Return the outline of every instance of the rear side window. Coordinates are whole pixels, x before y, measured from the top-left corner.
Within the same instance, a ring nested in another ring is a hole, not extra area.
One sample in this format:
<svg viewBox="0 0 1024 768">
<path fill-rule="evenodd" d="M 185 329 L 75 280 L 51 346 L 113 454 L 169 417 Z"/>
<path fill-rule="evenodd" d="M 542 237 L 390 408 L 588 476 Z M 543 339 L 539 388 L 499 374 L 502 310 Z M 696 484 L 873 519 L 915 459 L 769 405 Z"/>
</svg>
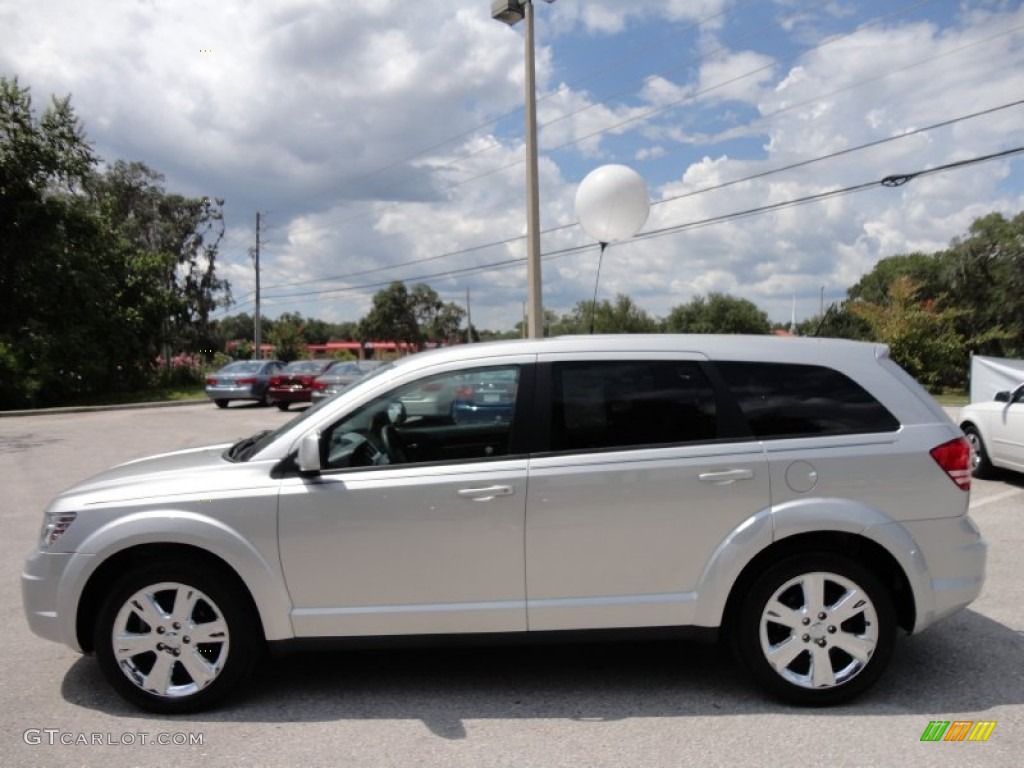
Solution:
<svg viewBox="0 0 1024 768">
<path fill-rule="evenodd" d="M 722 375 L 756 437 L 761 439 L 817 435 L 833 435 L 897 431 L 900 427 L 898 420 L 870 394 L 844 374 L 827 367 L 807 365 L 752 362 L 717 362 L 716 366 Z"/>
<path fill-rule="evenodd" d="M 555 363 L 553 367 L 552 428 L 552 449 L 557 451 L 572 450 L 596 450 L 710 440 L 717 436 L 715 397 L 711 386 L 696 363 L 675 361 L 587 361 Z"/>
</svg>

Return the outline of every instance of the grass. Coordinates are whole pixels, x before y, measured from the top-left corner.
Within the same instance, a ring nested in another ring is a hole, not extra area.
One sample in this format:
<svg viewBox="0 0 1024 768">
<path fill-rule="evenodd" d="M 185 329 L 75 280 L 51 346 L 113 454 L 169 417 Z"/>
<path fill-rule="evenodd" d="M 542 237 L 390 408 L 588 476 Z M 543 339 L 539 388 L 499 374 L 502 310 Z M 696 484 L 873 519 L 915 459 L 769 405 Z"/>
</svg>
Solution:
<svg viewBox="0 0 1024 768">
<path fill-rule="evenodd" d="M 205 400 L 204 385 L 192 385 L 164 388 L 155 388 L 131 392 L 96 394 L 77 399 L 72 402 L 60 403 L 59 406 L 82 406 L 119 405 L 139 403 L 196 400 Z"/>
<path fill-rule="evenodd" d="M 940 405 L 947 407 L 962 407 L 967 405 L 969 401 L 969 396 L 967 392 L 962 390 L 950 390 L 939 394 L 933 394 L 933 396 Z"/>
</svg>

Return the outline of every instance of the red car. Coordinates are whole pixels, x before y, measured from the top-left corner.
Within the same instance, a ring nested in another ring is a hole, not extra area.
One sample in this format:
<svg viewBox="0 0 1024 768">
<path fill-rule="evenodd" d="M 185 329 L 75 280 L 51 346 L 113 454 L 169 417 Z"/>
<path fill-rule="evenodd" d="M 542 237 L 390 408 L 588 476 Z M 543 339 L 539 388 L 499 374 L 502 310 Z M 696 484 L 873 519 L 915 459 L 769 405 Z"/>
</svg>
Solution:
<svg viewBox="0 0 1024 768">
<path fill-rule="evenodd" d="M 311 402 L 312 384 L 313 380 L 342 361 L 334 360 L 300 360 L 289 363 L 283 370 L 271 377 L 267 393 L 268 400 L 282 410 L 287 410 L 292 402 Z"/>
</svg>

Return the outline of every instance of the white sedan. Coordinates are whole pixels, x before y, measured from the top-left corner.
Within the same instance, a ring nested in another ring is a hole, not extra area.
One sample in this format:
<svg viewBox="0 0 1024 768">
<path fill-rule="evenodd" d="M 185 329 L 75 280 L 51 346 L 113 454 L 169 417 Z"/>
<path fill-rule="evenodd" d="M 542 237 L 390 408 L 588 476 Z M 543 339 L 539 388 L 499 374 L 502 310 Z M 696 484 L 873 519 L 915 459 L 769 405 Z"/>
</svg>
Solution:
<svg viewBox="0 0 1024 768">
<path fill-rule="evenodd" d="M 983 478 L 991 474 L 996 467 L 1024 473 L 1024 382 L 1013 390 L 998 392 L 992 401 L 973 403 L 961 409 L 960 424 L 972 447 L 972 465 L 975 476 Z"/>
</svg>

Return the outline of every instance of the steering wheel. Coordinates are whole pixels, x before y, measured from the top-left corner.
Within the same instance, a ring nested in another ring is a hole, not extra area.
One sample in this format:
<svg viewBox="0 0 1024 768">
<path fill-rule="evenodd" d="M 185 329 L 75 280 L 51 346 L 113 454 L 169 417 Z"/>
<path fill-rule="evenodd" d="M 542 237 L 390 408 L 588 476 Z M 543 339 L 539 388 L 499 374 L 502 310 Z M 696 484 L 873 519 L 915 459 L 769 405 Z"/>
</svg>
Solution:
<svg viewBox="0 0 1024 768">
<path fill-rule="evenodd" d="M 391 464 L 403 464 L 408 462 L 402 441 L 397 431 L 393 425 L 389 423 L 383 426 L 380 430 L 380 437 L 386 454 Z"/>
</svg>

